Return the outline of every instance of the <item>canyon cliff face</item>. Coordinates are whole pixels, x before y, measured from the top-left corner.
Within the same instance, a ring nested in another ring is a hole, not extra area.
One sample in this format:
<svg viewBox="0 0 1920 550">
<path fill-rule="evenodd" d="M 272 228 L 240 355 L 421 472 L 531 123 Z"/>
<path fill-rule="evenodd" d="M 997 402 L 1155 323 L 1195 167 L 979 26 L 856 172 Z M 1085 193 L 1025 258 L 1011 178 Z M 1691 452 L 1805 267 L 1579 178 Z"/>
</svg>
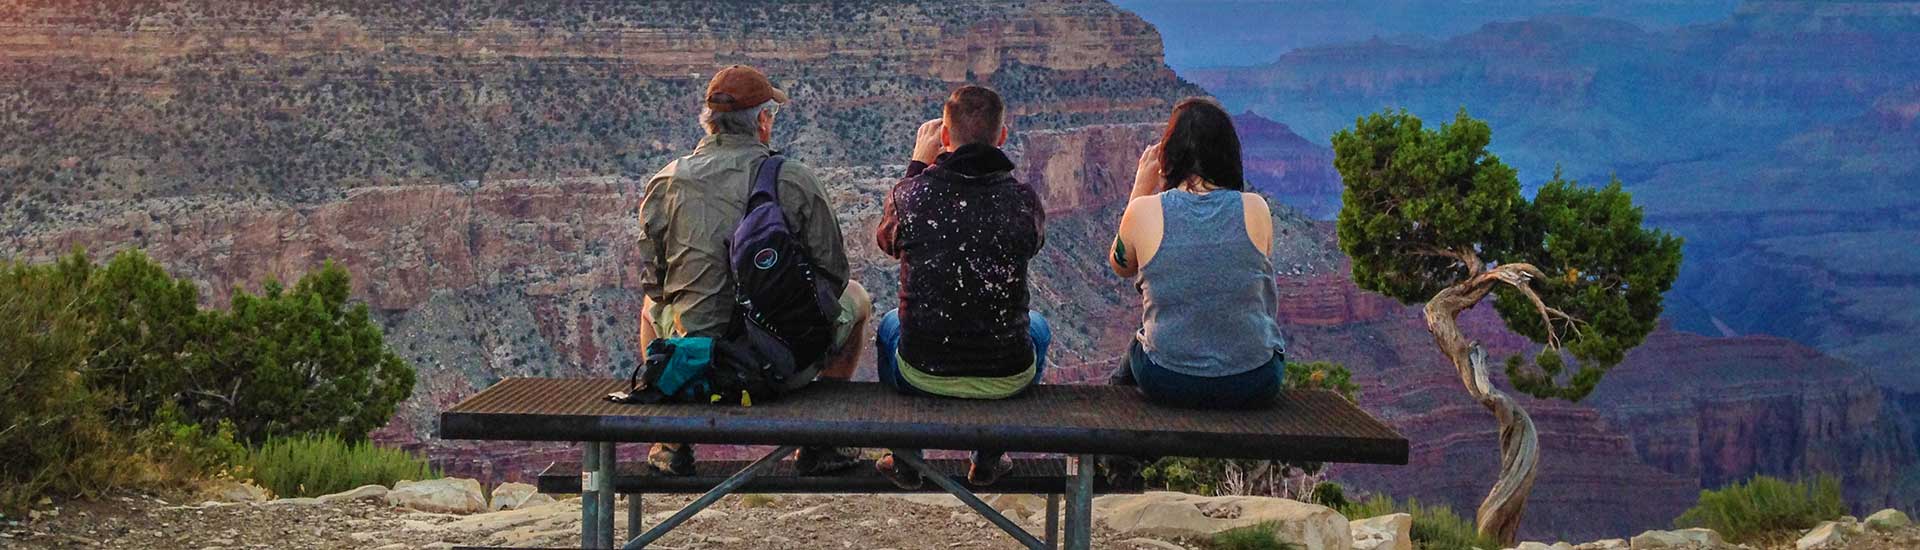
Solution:
<svg viewBox="0 0 1920 550">
<path fill-rule="evenodd" d="M 1139 323 L 1138 294 L 1103 263 L 1141 150 L 1156 139 L 1173 100 L 1203 91 L 1173 76 L 1161 61 L 1157 34 L 1137 18 L 1095 1 L 1038 2 L 984 10 L 974 3 L 894 4 L 757 3 L 721 18 L 716 3 L 578 5 L 536 16 L 517 4 L 366 4 L 321 13 L 300 5 L 129 4 L 57 11 L 0 0 L 0 78 L 0 131 L 29 138 L 0 140 L 0 257 L 40 262 L 84 245 L 96 255 L 140 248 L 200 287 L 210 307 L 223 307 L 230 288 L 295 277 L 332 258 L 353 273 L 354 295 L 376 309 L 393 349 L 421 372 L 415 393 L 376 438 L 423 452 L 456 474 L 518 480 L 576 452 L 568 446 L 451 442 L 432 438 L 437 412 L 506 376 L 623 376 L 635 365 L 637 187 L 652 170 L 693 145 L 700 74 L 730 61 L 761 64 L 796 100 L 781 112 L 774 141 L 821 173 L 846 235 L 854 272 L 884 311 L 897 303 L 896 267 L 871 242 L 883 198 L 899 174 L 912 130 L 958 81 L 979 80 L 1001 89 L 1016 117 L 1011 154 L 1049 208 L 1048 245 L 1033 262 L 1033 304 L 1056 330 L 1049 383 L 1102 382 Z M 1530 402 L 1547 449 L 1525 536 L 1584 539 L 1664 525 L 1702 488 L 1755 473 L 1841 472 L 1861 503 L 1887 497 L 1878 488 L 1915 461 L 1911 444 L 1857 367 L 1772 338 L 1704 338 L 1662 331 L 1583 403 Z M 1251 185 L 1276 198 L 1274 255 L 1291 358 L 1347 363 L 1362 386 L 1361 404 L 1410 436 L 1414 451 L 1409 467 L 1342 467 L 1335 478 L 1358 488 L 1473 509 L 1496 468 L 1495 423 L 1460 388 L 1412 309 L 1353 287 L 1324 217 L 1340 191 L 1322 139 L 1257 115 L 1238 116 Z M 1486 310 L 1469 313 L 1468 330 L 1504 354 L 1524 349 Z M 1913 102 L 1888 99 L 1880 123 L 1911 126 Z M 1525 80 L 1578 91 L 1585 76 Z M 752 25 L 716 26 L 742 16 Z"/>
</svg>

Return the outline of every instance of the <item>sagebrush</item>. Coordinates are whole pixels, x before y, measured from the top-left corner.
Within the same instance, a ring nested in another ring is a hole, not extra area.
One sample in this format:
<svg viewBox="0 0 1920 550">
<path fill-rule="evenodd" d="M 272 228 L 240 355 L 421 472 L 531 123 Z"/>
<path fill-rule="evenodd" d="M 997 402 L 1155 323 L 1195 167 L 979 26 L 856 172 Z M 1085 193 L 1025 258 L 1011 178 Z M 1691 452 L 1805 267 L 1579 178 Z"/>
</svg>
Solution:
<svg viewBox="0 0 1920 550">
<path fill-rule="evenodd" d="M 1674 521 L 1677 527 L 1707 527 L 1736 543 L 1761 541 L 1785 533 L 1793 533 L 1845 515 L 1848 511 L 1843 498 L 1840 480 L 1832 475 L 1821 475 L 1791 482 L 1768 476 L 1760 476 L 1716 490 L 1703 490 L 1697 503 Z"/>
<path fill-rule="evenodd" d="M 255 482 L 280 497 L 309 497 L 340 492 L 370 484 L 390 486 L 402 480 L 422 480 L 442 477 L 441 473 L 425 461 L 402 450 L 379 447 L 365 441 L 348 441 L 333 435 L 320 434 L 283 438 L 274 438 L 259 446 L 248 450 L 240 464 Z"/>
</svg>

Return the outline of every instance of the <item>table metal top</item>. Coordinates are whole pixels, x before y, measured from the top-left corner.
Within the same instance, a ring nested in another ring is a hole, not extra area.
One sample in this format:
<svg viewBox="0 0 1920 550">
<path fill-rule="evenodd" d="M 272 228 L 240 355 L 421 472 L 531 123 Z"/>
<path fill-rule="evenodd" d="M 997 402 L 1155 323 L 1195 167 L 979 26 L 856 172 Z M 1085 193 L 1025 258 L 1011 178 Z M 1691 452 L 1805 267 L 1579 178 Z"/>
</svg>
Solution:
<svg viewBox="0 0 1920 550">
<path fill-rule="evenodd" d="M 1182 456 L 1360 463 L 1405 464 L 1409 448 L 1405 438 L 1332 391 L 1286 390 L 1271 408 L 1246 411 L 1208 411 L 1168 408 L 1146 402 L 1133 388 L 1083 385 L 1037 385 L 1019 396 L 1002 400 L 963 400 L 901 395 L 876 383 L 820 381 L 784 398 L 748 407 L 694 404 L 618 404 L 602 399 L 606 393 L 626 389 L 623 380 L 512 378 L 471 396 L 441 415 L 440 436 L 446 439 L 643 442 L 664 441 L 707 444 L 808 445 L 885 448 L 967 449 L 1146 456 Z"/>
</svg>

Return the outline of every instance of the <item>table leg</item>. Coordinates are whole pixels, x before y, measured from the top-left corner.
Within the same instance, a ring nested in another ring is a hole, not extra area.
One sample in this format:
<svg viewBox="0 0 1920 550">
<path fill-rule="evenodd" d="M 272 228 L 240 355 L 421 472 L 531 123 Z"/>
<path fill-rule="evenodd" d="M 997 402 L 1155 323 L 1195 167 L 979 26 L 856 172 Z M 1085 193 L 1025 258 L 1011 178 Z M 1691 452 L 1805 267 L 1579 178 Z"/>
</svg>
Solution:
<svg viewBox="0 0 1920 550">
<path fill-rule="evenodd" d="M 1071 481 L 1067 514 L 1066 545 L 1067 550 L 1089 550 L 1091 543 L 1092 517 L 1092 490 L 1095 460 L 1094 455 L 1079 455 L 1076 464 L 1077 472 Z"/>
<path fill-rule="evenodd" d="M 600 456 L 598 442 L 583 442 L 583 452 L 581 494 L 582 518 L 580 539 L 582 548 L 595 548 L 598 538 L 598 500 L 596 475 Z"/>
<path fill-rule="evenodd" d="M 597 507 L 600 517 L 598 523 L 600 530 L 598 537 L 597 548 L 614 548 L 615 527 L 614 518 L 616 513 L 615 494 L 613 487 L 617 463 L 616 454 L 616 443 L 604 442 L 600 444 L 599 470 L 596 475 L 599 503 Z"/>
<path fill-rule="evenodd" d="M 1045 522 L 1046 536 L 1045 545 L 1050 550 L 1059 550 L 1059 519 L 1061 495 L 1050 493 L 1047 497 L 1046 517 Z"/>
<path fill-rule="evenodd" d="M 627 515 L 629 524 L 628 539 L 637 538 L 644 530 L 643 509 L 642 496 L 639 492 L 628 495 Z"/>
</svg>

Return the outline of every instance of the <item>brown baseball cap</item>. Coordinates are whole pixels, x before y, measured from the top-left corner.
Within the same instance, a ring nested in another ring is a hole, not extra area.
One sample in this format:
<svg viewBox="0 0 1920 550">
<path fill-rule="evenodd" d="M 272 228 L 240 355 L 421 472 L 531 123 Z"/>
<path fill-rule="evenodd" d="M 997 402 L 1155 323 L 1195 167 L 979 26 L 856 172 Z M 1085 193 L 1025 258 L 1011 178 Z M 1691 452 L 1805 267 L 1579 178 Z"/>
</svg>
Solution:
<svg viewBox="0 0 1920 550">
<path fill-rule="evenodd" d="M 788 96 L 782 91 L 774 87 L 768 78 L 757 69 L 744 65 L 733 65 L 723 69 L 714 75 L 707 88 L 705 98 L 706 106 L 716 112 L 730 112 L 755 107 L 769 100 L 784 104 L 788 101 Z"/>
</svg>

